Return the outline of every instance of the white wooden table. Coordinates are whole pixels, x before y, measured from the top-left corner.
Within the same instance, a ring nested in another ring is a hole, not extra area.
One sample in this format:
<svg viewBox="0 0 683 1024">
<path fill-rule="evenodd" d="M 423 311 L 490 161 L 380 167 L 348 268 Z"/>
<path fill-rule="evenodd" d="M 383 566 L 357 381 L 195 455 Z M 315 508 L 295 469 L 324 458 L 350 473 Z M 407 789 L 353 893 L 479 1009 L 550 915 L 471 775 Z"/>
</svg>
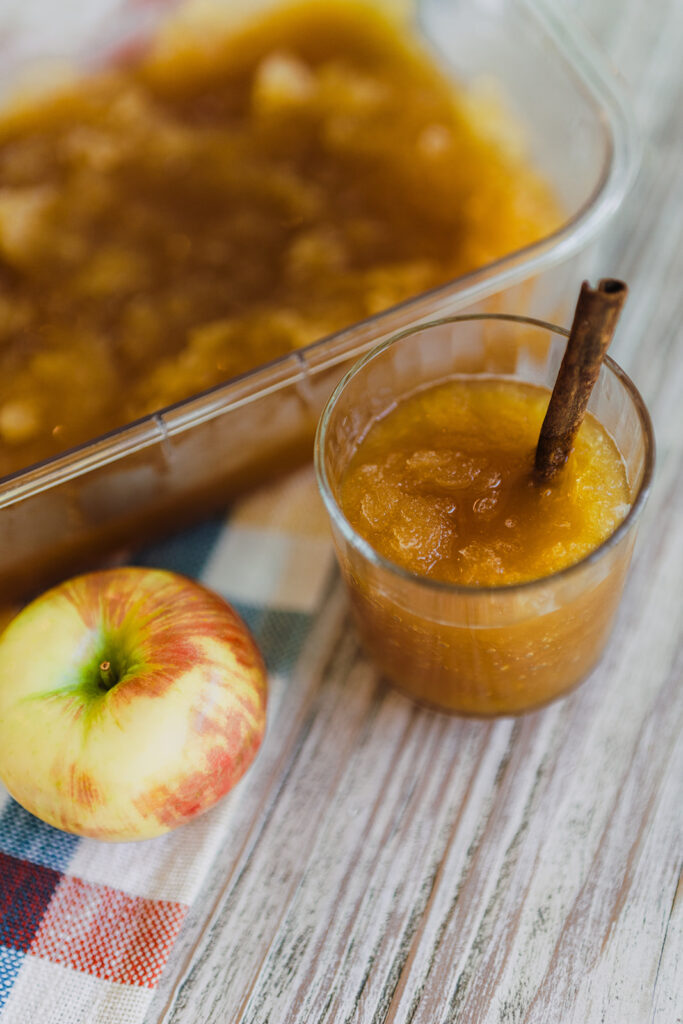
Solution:
<svg viewBox="0 0 683 1024">
<path fill-rule="evenodd" d="M 380 683 L 359 650 L 340 588 L 333 588 L 321 615 L 334 625 L 334 641 L 292 695 L 292 706 L 279 716 L 280 746 L 262 804 L 254 808 L 239 843 L 230 845 L 174 954 L 147 1019 L 175 1024 L 340 1024 L 351 1021 L 405 1024 L 674 1024 L 683 1020 L 683 900 L 681 884 L 683 777 L 683 460 L 683 1 L 674 0 L 560 0 L 572 8 L 627 82 L 646 144 L 640 181 L 604 237 L 598 263 L 600 275 L 622 277 L 632 291 L 613 354 L 638 384 L 654 417 L 659 463 L 618 624 L 603 662 L 589 683 L 571 697 L 537 714 L 490 723 L 452 719 L 418 709 Z"/>
</svg>

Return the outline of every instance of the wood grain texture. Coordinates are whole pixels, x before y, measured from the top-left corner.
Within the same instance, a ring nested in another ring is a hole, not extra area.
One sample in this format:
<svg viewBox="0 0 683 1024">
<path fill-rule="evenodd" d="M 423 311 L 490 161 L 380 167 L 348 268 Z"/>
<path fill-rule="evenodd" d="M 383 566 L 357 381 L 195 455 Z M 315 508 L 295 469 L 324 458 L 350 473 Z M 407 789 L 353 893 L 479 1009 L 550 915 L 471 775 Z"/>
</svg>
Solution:
<svg viewBox="0 0 683 1024">
<path fill-rule="evenodd" d="M 606 234 L 588 272 L 625 279 L 631 292 L 611 353 L 636 380 L 654 416 L 659 463 L 617 626 L 598 672 L 571 697 L 537 714 L 490 723 L 452 719 L 418 709 L 380 683 L 358 648 L 338 582 L 334 581 L 296 677 L 274 700 L 261 769 L 235 811 L 235 825 L 152 1004 L 147 1022 L 246 1024 L 381 1024 L 678 1024 L 683 1018 L 683 888 L 681 884 L 683 777 L 683 415 L 683 7 L 679 0 L 563 1 L 576 12 L 628 84 L 646 143 L 638 184 Z"/>
</svg>

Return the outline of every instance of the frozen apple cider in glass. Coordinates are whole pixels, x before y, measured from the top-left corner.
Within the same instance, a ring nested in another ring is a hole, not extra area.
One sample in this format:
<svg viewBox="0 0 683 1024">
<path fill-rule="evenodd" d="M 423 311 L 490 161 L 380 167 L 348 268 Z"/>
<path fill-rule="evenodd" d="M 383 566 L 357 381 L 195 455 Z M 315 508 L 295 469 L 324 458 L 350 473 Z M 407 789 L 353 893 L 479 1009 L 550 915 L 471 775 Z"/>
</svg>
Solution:
<svg viewBox="0 0 683 1024">
<path fill-rule="evenodd" d="M 482 380 L 456 380 L 429 388 L 405 399 L 372 427 L 360 444 L 342 481 L 342 508 L 350 523 L 378 552 L 408 571 L 436 580 L 479 587 L 524 582 L 559 571 L 597 547 L 619 525 L 629 507 L 629 489 L 623 462 L 613 441 L 593 416 L 583 424 L 569 467 L 557 482 L 539 486 L 533 477 L 533 454 L 548 400 L 546 390 L 514 382 L 486 378 Z"/>
<path fill-rule="evenodd" d="M 550 481 L 534 474 L 534 454 L 565 343 L 562 329 L 517 317 L 458 317 L 412 329 L 375 350 L 351 371 L 330 401 L 319 428 L 316 458 L 321 490 L 330 513 L 337 550 L 362 638 L 372 657 L 390 680 L 418 700 L 454 712 L 479 715 L 514 713 L 538 706 L 566 692 L 588 673 L 601 655 L 616 610 L 634 541 L 634 523 L 645 496 L 653 459 L 648 416 L 634 387 L 613 362 L 604 364 L 566 467 Z"/>
</svg>

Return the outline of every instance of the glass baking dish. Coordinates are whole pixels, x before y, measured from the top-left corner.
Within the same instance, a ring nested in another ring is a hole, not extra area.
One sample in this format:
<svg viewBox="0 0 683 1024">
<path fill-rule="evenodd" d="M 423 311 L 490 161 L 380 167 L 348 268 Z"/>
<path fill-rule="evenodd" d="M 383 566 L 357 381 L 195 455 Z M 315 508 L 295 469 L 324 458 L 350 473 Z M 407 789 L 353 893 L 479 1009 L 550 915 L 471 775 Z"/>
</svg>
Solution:
<svg viewBox="0 0 683 1024">
<path fill-rule="evenodd" d="M 461 83 L 492 79 L 514 121 L 522 127 L 532 164 L 546 178 L 567 215 L 560 229 L 531 246 L 248 373 L 0 481 L 0 574 L 2 602 L 10 603 L 124 545 L 137 544 L 157 532 L 186 524 L 224 505 L 234 494 L 310 457 L 316 421 L 333 388 L 350 363 L 379 340 L 412 323 L 447 315 L 464 308 L 528 313 L 562 322 L 572 305 L 578 279 L 577 260 L 620 205 L 637 167 L 638 147 L 629 110 L 601 60 L 566 18 L 540 0 L 422 0 L 411 15 L 415 27 L 440 63 Z M 31 58 L 63 52 L 86 71 L 152 30 L 161 14 L 158 5 L 126 4 L 112 16 L 112 0 L 99 23 L 90 8 L 86 27 L 54 26 L 62 35 L 28 35 L 5 63 L 5 82 Z"/>
</svg>

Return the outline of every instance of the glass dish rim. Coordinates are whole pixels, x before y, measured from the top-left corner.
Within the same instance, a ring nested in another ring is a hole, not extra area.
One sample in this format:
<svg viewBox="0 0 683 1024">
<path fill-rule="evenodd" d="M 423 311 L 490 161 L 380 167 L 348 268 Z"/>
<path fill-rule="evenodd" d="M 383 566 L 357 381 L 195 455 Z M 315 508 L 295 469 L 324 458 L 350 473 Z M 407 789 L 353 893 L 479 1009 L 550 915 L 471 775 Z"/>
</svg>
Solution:
<svg viewBox="0 0 683 1024">
<path fill-rule="evenodd" d="M 220 417 L 237 405 L 294 384 L 303 375 L 314 374 L 344 361 L 374 345 L 383 332 L 396 330 L 387 323 L 393 317 L 415 310 L 415 323 L 424 315 L 419 308 L 430 302 L 438 315 L 438 306 L 451 302 L 458 309 L 474 304 L 574 255 L 585 246 L 620 205 L 636 174 L 641 150 L 633 113 L 602 56 L 568 12 L 553 10 L 546 0 L 513 0 L 539 25 L 580 88 L 586 93 L 605 133 L 606 156 L 592 191 L 570 217 L 549 234 L 478 269 L 455 278 L 244 373 L 77 444 L 67 450 L 21 468 L 0 478 L 0 508 L 8 507 L 123 459 L 127 456 L 162 443 L 169 437 L 185 433 L 201 422 Z M 414 15 L 420 23 L 421 2 L 417 0 Z M 251 389 L 245 398 L 245 385 Z"/>
<path fill-rule="evenodd" d="M 566 580 L 582 572 L 586 567 L 596 564 L 629 533 L 636 524 L 647 500 L 653 477 L 656 453 L 654 432 L 649 411 L 635 384 L 621 367 L 609 356 L 605 357 L 604 366 L 624 388 L 633 403 L 643 431 L 644 447 L 644 466 L 643 475 L 628 512 L 616 529 L 599 545 L 579 560 L 554 573 L 525 581 L 492 586 L 472 586 L 431 579 L 402 568 L 380 554 L 356 532 L 344 515 L 332 492 L 325 464 L 324 448 L 329 422 L 335 406 L 346 387 L 356 375 L 388 348 L 406 338 L 429 329 L 454 323 L 490 320 L 530 325 L 564 337 L 570 336 L 567 329 L 540 319 L 513 314 L 475 313 L 445 317 L 411 326 L 395 334 L 374 347 L 353 365 L 338 384 L 325 406 L 317 426 L 314 449 L 314 464 L 318 488 L 330 520 L 350 545 L 375 568 L 398 578 L 403 582 L 435 594 L 457 595 L 470 598 L 506 596 L 552 585 L 559 580 Z"/>
</svg>

